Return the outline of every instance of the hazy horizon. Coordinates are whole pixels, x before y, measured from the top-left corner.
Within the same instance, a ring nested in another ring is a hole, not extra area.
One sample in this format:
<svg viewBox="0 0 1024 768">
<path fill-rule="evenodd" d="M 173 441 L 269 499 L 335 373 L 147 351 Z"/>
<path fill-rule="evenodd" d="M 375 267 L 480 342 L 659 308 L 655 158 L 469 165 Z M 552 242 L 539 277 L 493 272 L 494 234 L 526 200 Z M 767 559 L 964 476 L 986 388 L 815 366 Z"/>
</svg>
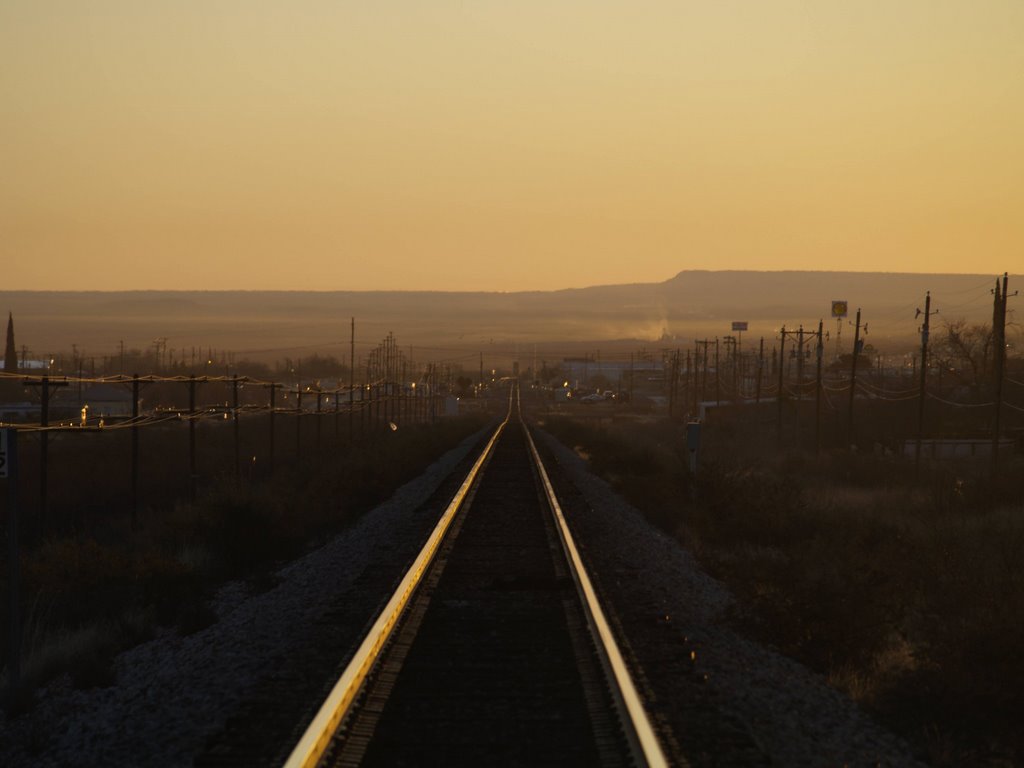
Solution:
<svg viewBox="0 0 1024 768">
<path fill-rule="evenodd" d="M 683 269 L 666 278 L 648 281 L 637 280 L 617 283 L 590 283 L 556 286 L 548 288 L 512 290 L 486 289 L 398 288 L 241 288 L 232 286 L 176 288 L 154 287 L 120 288 L 53 288 L 49 287 L 27 288 L 6 285 L 0 288 L 0 293 L 200 293 L 226 292 L 235 293 L 312 293 L 316 294 L 339 293 L 450 293 L 463 294 L 486 293 L 506 294 L 513 293 L 549 293 L 637 285 L 656 285 L 669 282 L 688 274 L 803 274 L 877 276 L 897 276 L 910 275 L 976 278 L 989 277 L 994 280 L 1007 272 L 1012 280 L 1016 276 L 1013 271 L 1007 270 L 989 275 L 983 272 L 970 271 L 948 272 L 925 270 L 825 270 L 789 269 Z"/>
<path fill-rule="evenodd" d="M 537 346 L 551 355 L 573 355 L 598 349 L 626 354 L 640 345 L 686 346 L 696 338 L 731 334 L 731 321 L 749 321 L 748 338 L 774 338 L 780 326 L 813 328 L 821 318 L 833 332 L 840 330 L 829 316 L 832 299 L 849 301 L 850 321 L 858 306 L 863 308 L 871 343 L 880 348 L 906 350 L 919 345 L 916 309 L 923 306 L 925 292 L 930 290 L 936 326 L 962 317 L 972 322 L 991 321 L 994 275 L 946 275 L 909 273 L 685 271 L 665 281 L 524 292 L 229 291 L 133 291 L 25 292 L 0 290 L 0 311 L 13 311 L 18 342 L 42 354 L 57 354 L 74 346 L 97 356 L 113 356 L 121 343 L 144 350 L 163 337 L 179 353 L 201 346 L 264 359 L 317 351 L 342 357 L 349 352 L 350 319 L 356 317 L 357 354 L 393 331 L 401 344 L 416 346 L 424 356 L 444 358 L 482 352 L 508 358 Z"/>
</svg>

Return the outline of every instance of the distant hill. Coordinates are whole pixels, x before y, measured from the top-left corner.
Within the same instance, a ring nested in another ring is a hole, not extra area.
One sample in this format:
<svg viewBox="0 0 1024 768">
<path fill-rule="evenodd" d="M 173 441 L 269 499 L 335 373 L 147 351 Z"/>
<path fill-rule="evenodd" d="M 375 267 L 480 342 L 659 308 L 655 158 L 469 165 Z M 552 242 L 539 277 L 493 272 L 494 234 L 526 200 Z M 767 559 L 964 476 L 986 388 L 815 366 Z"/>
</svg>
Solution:
<svg viewBox="0 0 1024 768">
<path fill-rule="evenodd" d="M 419 347 L 418 359 L 452 357 L 478 350 L 493 353 L 538 346 L 550 352 L 647 344 L 656 347 L 689 346 L 693 339 L 728 335 L 733 319 L 750 323 L 746 339 L 773 338 L 779 326 L 815 328 L 820 317 L 833 334 L 837 324 L 828 317 L 832 300 L 848 300 L 851 316 L 860 306 L 869 328 L 868 340 L 881 348 L 910 349 L 915 343 L 918 324 L 914 312 L 930 289 L 938 320 L 965 317 L 974 322 L 989 322 L 995 276 L 888 273 L 820 272 L 685 271 L 661 283 L 599 286 L 546 292 L 271 292 L 216 291 L 48 292 L 0 291 L 0 313 L 14 312 L 18 345 L 24 344 L 37 356 L 69 352 L 73 343 L 86 355 L 114 355 L 123 340 L 127 348 L 146 349 L 163 336 L 175 350 L 197 347 L 232 350 L 239 357 L 270 359 L 321 352 L 341 356 L 348 351 L 350 317 L 356 317 L 359 353 L 393 331 L 402 346 Z M 853 331 L 844 325 L 844 338 Z"/>
</svg>

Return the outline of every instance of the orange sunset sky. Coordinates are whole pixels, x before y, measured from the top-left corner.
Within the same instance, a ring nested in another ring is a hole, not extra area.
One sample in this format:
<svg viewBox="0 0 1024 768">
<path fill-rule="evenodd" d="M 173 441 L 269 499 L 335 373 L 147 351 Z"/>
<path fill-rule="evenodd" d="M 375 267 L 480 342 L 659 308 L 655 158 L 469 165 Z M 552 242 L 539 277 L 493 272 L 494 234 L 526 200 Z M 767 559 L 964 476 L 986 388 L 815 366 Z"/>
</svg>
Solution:
<svg viewBox="0 0 1024 768">
<path fill-rule="evenodd" d="M 669 1 L 376 2 L 235 0 L 120 1 L 0 0 L 0 254 L 3 289 L 382 289 L 521 290 L 663 280 L 683 269 L 807 269 L 999 273 L 1024 266 L 1024 3 L 1019 0 Z"/>
</svg>

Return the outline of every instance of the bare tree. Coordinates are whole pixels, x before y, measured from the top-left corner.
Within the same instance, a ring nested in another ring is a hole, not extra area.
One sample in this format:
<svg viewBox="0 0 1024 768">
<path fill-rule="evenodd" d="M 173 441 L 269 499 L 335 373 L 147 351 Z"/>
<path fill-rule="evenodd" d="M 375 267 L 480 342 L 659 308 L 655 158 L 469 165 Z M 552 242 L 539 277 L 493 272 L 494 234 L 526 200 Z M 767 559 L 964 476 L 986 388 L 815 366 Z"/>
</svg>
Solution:
<svg viewBox="0 0 1024 768">
<path fill-rule="evenodd" d="M 973 396 L 978 397 L 990 390 L 994 371 L 993 362 L 994 355 L 992 326 L 985 324 L 969 324 L 962 318 L 944 323 L 943 332 L 933 346 L 933 358 L 953 380 L 961 385 L 969 388 Z"/>
</svg>

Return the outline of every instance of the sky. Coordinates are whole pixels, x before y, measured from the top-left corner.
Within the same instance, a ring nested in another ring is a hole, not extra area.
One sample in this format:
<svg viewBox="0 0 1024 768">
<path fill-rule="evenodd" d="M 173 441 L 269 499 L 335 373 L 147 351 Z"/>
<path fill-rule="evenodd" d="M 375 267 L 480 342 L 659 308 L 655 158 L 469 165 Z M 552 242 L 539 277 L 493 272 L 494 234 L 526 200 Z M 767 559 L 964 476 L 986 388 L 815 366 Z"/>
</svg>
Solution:
<svg viewBox="0 0 1024 768">
<path fill-rule="evenodd" d="M 787 269 L 977 273 L 1021 272 L 1024 254 L 1024 5 L 1020 0 L 829 0 L 809 1 L 561 0 L 389 2 L 230 0 L 0 0 L 0 284 L 6 289 L 546 290 L 610 283 L 658 282 L 686 269 Z"/>
</svg>

